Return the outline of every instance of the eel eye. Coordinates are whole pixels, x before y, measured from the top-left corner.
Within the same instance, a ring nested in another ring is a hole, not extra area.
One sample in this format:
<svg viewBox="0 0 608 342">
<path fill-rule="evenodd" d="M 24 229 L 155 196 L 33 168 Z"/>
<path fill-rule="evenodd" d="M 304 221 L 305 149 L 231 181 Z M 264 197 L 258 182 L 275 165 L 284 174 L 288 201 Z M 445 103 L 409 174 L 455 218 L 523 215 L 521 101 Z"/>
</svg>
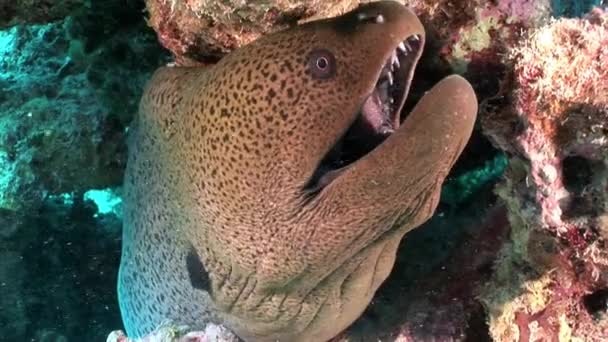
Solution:
<svg viewBox="0 0 608 342">
<path fill-rule="evenodd" d="M 325 70 L 328 66 L 329 62 L 326 57 L 319 57 L 316 62 L 316 67 L 321 70 Z"/>
<path fill-rule="evenodd" d="M 314 79 L 325 79 L 332 78 L 336 73 L 336 63 L 335 56 L 329 51 L 325 49 L 319 49 L 312 51 L 308 57 L 308 70 Z"/>
</svg>

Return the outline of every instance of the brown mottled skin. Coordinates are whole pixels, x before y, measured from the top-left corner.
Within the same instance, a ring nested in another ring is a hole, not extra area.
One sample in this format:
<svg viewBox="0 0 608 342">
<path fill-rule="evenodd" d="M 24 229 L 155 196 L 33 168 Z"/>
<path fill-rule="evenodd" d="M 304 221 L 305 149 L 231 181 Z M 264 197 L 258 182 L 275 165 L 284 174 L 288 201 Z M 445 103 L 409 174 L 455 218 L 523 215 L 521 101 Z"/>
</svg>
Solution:
<svg viewBox="0 0 608 342">
<path fill-rule="evenodd" d="M 393 267 L 397 247 L 403 235 L 428 219 L 436 208 L 442 182 L 470 136 L 477 111 L 477 100 L 468 82 L 457 76 L 447 77 L 426 94 L 399 128 L 374 150 L 347 167 L 315 195 L 307 199 L 303 190 L 319 163 L 355 119 L 363 102 L 372 91 L 384 62 L 400 41 L 413 34 L 424 36 L 424 29 L 414 14 L 396 2 L 383 2 L 366 5 L 341 17 L 313 22 L 264 37 L 226 56 L 216 66 L 205 68 L 162 68 L 156 72 L 142 97 L 139 114 L 133 124 L 125 189 L 123 254 L 119 278 L 119 299 L 127 332 L 134 336 L 146 334 L 167 319 L 199 330 L 208 322 L 222 323 L 247 341 L 326 341 L 339 333 L 359 317 Z M 308 60 L 310 52 L 322 47 L 335 55 L 335 73 L 323 79 L 312 77 Z M 360 12 L 372 17 L 381 13 L 384 21 L 361 20 Z"/>
</svg>

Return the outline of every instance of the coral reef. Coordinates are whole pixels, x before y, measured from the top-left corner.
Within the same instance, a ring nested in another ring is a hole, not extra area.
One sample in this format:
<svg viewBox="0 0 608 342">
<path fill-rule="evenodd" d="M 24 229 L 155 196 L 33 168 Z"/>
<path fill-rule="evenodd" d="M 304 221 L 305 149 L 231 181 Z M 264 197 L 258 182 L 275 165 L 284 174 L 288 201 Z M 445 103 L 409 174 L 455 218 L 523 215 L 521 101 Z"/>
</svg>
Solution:
<svg viewBox="0 0 608 342">
<path fill-rule="evenodd" d="M 149 24 L 157 31 L 161 44 L 173 53 L 177 64 L 185 65 L 214 62 L 230 51 L 257 38 L 263 34 L 292 25 L 301 20 L 309 20 L 337 15 L 355 7 L 361 1 L 357 0 L 344 0 L 328 1 L 278 0 L 258 2 L 194 0 L 146 0 L 148 10 L 150 14 Z"/>
<path fill-rule="evenodd" d="M 126 149 L 124 142 L 125 129 L 136 109 L 139 93 L 150 72 L 162 63 L 163 54 L 157 47 L 154 36 L 143 32 L 146 24 L 140 23 L 131 24 L 131 18 L 139 16 L 138 7 L 124 9 L 119 1 L 113 7 L 107 3 L 101 8 L 93 7 L 91 11 L 112 10 L 103 16 L 85 12 L 58 22 L 43 25 L 17 26 L 0 32 L 0 90 L 0 100 L 3 104 L 0 119 L 0 208 L 15 210 L 30 210 L 48 194 L 82 192 L 92 189 L 121 185 Z"/>
<path fill-rule="evenodd" d="M 177 64 L 186 65 L 213 63 L 230 51 L 254 40 L 264 34 L 306 21 L 338 15 L 352 9 L 364 1 L 360 0 L 313 1 L 291 0 L 276 0 L 257 3 L 246 3 L 239 1 L 228 1 L 222 2 L 202 0 L 146 0 L 150 23 L 157 33 L 161 44 L 173 53 Z M 507 45 L 516 38 L 512 36 L 518 32 L 518 28 L 535 24 L 550 17 L 550 0 L 535 1 L 505 0 L 495 2 L 479 1 L 416 0 L 410 1 L 397 0 L 413 8 L 418 15 L 425 21 L 432 35 L 445 44 L 443 54 L 458 60 L 471 59 L 470 53 L 479 52 L 492 44 Z"/>
<path fill-rule="evenodd" d="M 0 28 L 6 27 L 18 24 L 26 23 L 33 24 L 41 24 L 56 20 L 63 19 L 71 14 L 80 7 L 84 6 L 88 2 L 85 0 L 53 0 L 47 1 L 25 0 L 16 1 L 4 0 L 0 2 Z"/>
<path fill-rule="evenodd" d="M 510 167 L 497 191 L 507 205 L 512 229 L 511 242 L 503 247 L 493 280 L 481 297 L 489 308 L 491 333 L 495 340 L 563 340 L 598 341 L 608 339 L 608 320 L 605 316 L 608 282 L 608 255 L 606 251 L 606 209 L 608 146 L 608 68 L 604 61 L 608 60 L 608 14 L 598 8 L 582 19 L 559 19 L 533 31 L 525 41 L 509 53 L 508 62 L 513 68 L 512 84 L 515 90 L 504 95 L 507 105 L 498 111 L 489 111 L 483 121 L 484 130 L 499 147 L 510 153 Z"/>
<path fill-rule="evenodd" d="M 35 212 L 14 214 L 10 211 L 0 209 L 0 301 L 0 333 L 3 341 L 22 341 L 26 340 L 47 341 L 100 340 L 107 334 L 108 327 L 121 325 L 118 305 L 115 298 L 116 271 L 119 262 L 121 221 L 114 215 L 95 216 L 96 208 L 93 202 L 80 200 L 76 198 L 53 197 L 46 200 Z"/>
<path fill-rule="evenodd" d="M 120 212 L 115 205 L 118 199 L 106 204 L 100 194 L 111 194 L 105 188 L 113 188 L 119 195 L 125 156 L 125 131 L 137 106 L 139 94 L 149 74 L 164 62 L 166 56 L 143 20 L 144 2 L 126 1 L 103 1 L 56 15 L 37 18 L 34 24 L 18 24 L 0 31 L 0 290 L 0 339 L 10 341 L 36 340 L 49 341 L 101 340 L 110 328 L 121 324 L 115 295 L 116 275 L 120 253 Z M 41 6 L 39 1 L 2 2 L 2 6 Z"/>
</svg>

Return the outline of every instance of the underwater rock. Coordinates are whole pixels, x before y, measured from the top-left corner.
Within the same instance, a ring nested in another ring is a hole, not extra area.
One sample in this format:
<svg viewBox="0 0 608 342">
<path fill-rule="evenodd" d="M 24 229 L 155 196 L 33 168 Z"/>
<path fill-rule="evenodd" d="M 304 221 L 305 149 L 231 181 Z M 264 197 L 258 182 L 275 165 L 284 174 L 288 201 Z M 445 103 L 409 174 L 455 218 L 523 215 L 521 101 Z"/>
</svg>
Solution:
<svg viewBox="0 0 608 342">
<path fill-rule="evenodd" d="M 102 340 L 110 326 L 120 325 L 120 316 L 115 294 L 116 272 L 120 256 L 120 220 L 114 216 L 107 216 L 102 219 L 95 217 L 96 208 L 92 203 L 75 198 L 68 201 L 58 197 L 48 197 L 36 211 L 12 221 L 16 228 L 11 235 L 0 235 L 0 323 L 0 330 L 3 341 L 53 341 Z M 11 218 L 0 211 L 0 224 Z"/>
<path fill-rule="evenodd" d="M 367 0 L 306 1 L 298 0 L 276 0 L 257 3 L 249 3 L 233 0 L 220 2 L 205 0 L 146 0 L 150 24 L 157 33 L 161 44 L 173 53 L 177 65 L 192 65 L 214 63 L 227 53 L 268 33 L 311 20 L 335 16 L 348 11 Z M 527 0 L 473 1 L 421 0 L 406 1 L 396 0 L 412 8 L 425 24 L 427 31 L 427 39 L 435 42 L 442 58 L 458 71 L 462 71 L 472 59 L 483 59 L 488 62 L 497 57 L 504 49 L 517 41 L 521 30 L 547 20 L 551 13 L 551 0 L 531 1 Z"/>
<path fill-rule="evenodd" d="M 146 0 L 150 24 L 158 34 L 161 44 L 172 52 L 178 65 L 184 65 L 213 63 L 230 51 L 252 41 L 269 32 L 287 27 L 300 21 L 333 16 L 343 13 L 355 7 L 361 0 L 337 0 L 333 1 L 315 0 L 310 1 L 298 0 L 277 0 L 258 2 L 247 2 L 235 0 L 224 1 L 200 0 Z"/>
<path fill-rule="evenodd" d="M 84 197 L 91 188 L 115 187 L 121 184 L 124 165 L 126 128 L 136 110 L 141 90 L 150 73 L 165 62 L 166 53 L 159 47 L 155 35 L 146 25 L 141 12 L 145 5 L 136 1 L 113 0 L 92 2 L 90 7 L 80 7 L 68 16 L 46 24 L 17 24 L 0 31 L 0 336 L 2 341 L 65 341 L 100 340 L 106 336 L 108 330 L 121 324 L 115 289 L 120 246 L 120 218 L 113 213 L 104 213 Z M 48 1 L 3 1 L 1 6 L 53 3 Z"/>
<path fill-rule="evenodd" d="M 118 0 L 115 5 L 119 10 L 101 15 L 86 12 L 46 25 L 18 25 L 0 32 L 1 47 L 0 52 L 0 143 L 0 208 L 27 212 L 38 205 L 47 194 L 83 192 L 93 188 L 102 188 L 120 185 L 126 157 L 125 132 L 138 103 L 138 97 L 149 74 L 162 63 L 163 52 L 158 47 L 154 35 L 146 31 L 146 27 L 140 17 L 140 7 L 134 5 L 128 12 Z M 109 2 L 103 5 L 103 9 L 112 9 Z"/>
<path fill-rule="evenodd" d="M 77 9 L 85 5 L 88 1 L 84 0 L 58 0 L 36 1 L 25 1 L 21 0 L 17 1 L 5 0 L 0 2 L 0 29 L 19 24 L 27 23 L 28 24 L 42 24 L 62 19 L 70 15 Z"/>
<path fill-rule="evenodd" d="M 157 33 L 161 44 L 172 52 L 178 65 L 185 65 L 214 63 L 227 53 L 270 32 L 283 29 L 298 23 L 335 16 L 351 10 L 360 3 L 369 2 L 364 0 L 309 1 L 295 0 L 277 0 L 255 3 L 232 0 L 220 2 L 205 0 L 146 0 L 150 24 Z M 411 7 L 435 36 L 434 40 L 441 40 L 446 50 L 456 49 L 454 58 L 465 59 L 467 54 L 489 47 L 492 40 L 490 36 L 497 32 L 507 34 L 519 25 L 526 25 L 547 18 L 549 13 L 549 1 L 504 0 L 496 2 L 473 1 L 423 0 L 406 1 L 396 0 Z M 495 44 L 501 40 L 494 39 Z"/>
<path fill-rule="evenodd" d="M 480 295 L 488 309 L 492 338 L 502 341 L 565 340 L 596 341 L 608 339 L 608 313 L 606 309 L 608 282 L 608 264 L 606 216 L 608 208 L 608 65 L 608 13 L 597 8 L 582 19 L 559 19 L 530 32 L 529 37 L 510 52 L 508 62 L 513 67 L 513 74 L 509 81 L 514 90 L 501 94 L 506 105 L 499 110 L 486 112 L 482 120 L 484 130 L 496 145 L 510 154 L 510 164 L 504 179 L 497 191 L 507 207 L 512 228 L 511 243 L 504 246 L 492 280 Z"/>
<path fill-rule="evenodd" d="M 486 63 L 497 57 L 493 63 L 499 63 L 501 52 L 518 42 L 521 31 L 531 27 L 535 27 L 548 20 L 551 14 L 550 0 L 531 1 L 525 0 L 471 1 L 425 0 L 416 0 L 410 4 L 426 24 L 427 28 L 433 39 L 440 43 L 439 55 L 447 60 L 452 67 L 461 72 L 465 72 L 467 64 L 476 59 L 484 58 Z"/>
</svg>

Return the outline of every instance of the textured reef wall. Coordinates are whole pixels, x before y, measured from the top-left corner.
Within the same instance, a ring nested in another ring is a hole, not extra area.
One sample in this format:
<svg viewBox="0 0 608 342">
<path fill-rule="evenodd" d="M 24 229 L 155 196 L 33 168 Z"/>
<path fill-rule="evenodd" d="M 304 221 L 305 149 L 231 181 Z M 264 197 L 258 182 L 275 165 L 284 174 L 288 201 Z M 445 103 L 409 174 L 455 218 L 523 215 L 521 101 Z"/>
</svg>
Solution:
<svg viewBox="0 0 608 342">
<path fill-rule="evenodd" d="M 484 129 L 496 144 L 510 153 L 510 167 L 496 191 L 508 208 L 511 227 L 511 242 L 503 247 L 491 284 L 485 288 L 481 297 L 489 308 L 492 334 L 498 340 L 557 340 L 599 341 L 608 337 L 608 320 L 606 308 L 608 297 L 607 220 L 608 100 L 608 13 L 597 8 L 582 19 L 560 19 L 533 31 L 525 42 L 510 51 L 507 62 L 514 68 L 511 81 L 514 90 L 505 96 L 506 106 L 488 112 L 483 123 Z"/>
<path fill-rule="evenodd" d="M 158 33 L 159 40 L 163 46 L 173 52 L 177 63 L 186 65 L 212 63 L 228 52 L 257 38 L 262 34 L 287 27 L 301 20 L 310 20 L 333 16 L 353 8 L 361 1 L 355 0 L 336 0 L 332 1 L 316 0 L 298 0 L 248 1 L 231 0 L 225 1 L 201 0 L 190 1 L 174 0 L 147 0 L 146 4 L 150 14 L 150 24 Z"/>
<path fill-rule="evenodd" d="M 0 28 L 8 27 L 22 23 L 43 24 L 47 22 L 64 18 L 74 11 L 88 2 L 84 0 L 52 0 L 46 1 L 23 0 L 19 1 L 4 1 L 0 2 Z"/>
<path fill-rule="evenodd" d="M 404 238 L 393 272 L 363 316 L 336 340 L 455 341 L 599 341 L 608 339 L 608 257 L 605 244 L 608 237 L 608 15 L 600 9 L 590 10 L 600 1 L 514 0 L 481 1 L 415 0 L 407 2 L 424 21 L 430 39 L 417 71 L 407 109 L 441 77 L 457 71 L 472 82 L 480 99 L 480 123 L 444 188 L 441 203 L 433 219 Z M 121 327 L 115 290 L 120 244 L 120 187 L 125 160 L 125 137 L 144 82 L 157 66 L 170 61 L 184 65 L 212 64 L 226 53 L 266 33 L 305 21 L 339 14 L 356 6 L 359 0 L 316 1 L 278 0 L 261 2 L 189 0 L 46 1 L 46 8 L 30 0 L 0 3 L 0 258 L 0 339 L 56 341 L 103 340 L 108 332 Z M 204 332 L 187 334 L 182 341 L 215 336 L 228 341 L 235 338 L 217 326 Z M 170 326 L 158 331 L 168 339 L 188 332 Z M 109 340 L 123 341 L 127 338 L 115 332 Z"/>
<path fill-rule="evenodd" d="M 125 159 L 124 133 L 132 115 L 136 111 L 139 93 L 150 72 L 160 64 L 160 53 L 153 35 L 145 33 L 139 6 L 135 3 L 126 8 L 123 2 L 118 1 L 78 11 L 62 20 L 43 25 L 19 25 L 0 32 L 0 90 L 0 100 L 3 104 L 0 120 L 0 158 L 4 166 L 0 171 L 0 208 L 20 210 L 22 206 L 34 206 L 43 199 L 46 193 L 58 194 L 85 191 L 92 188 L 102 188 L 121 185 Z"/>
<path fill-rule="evenodd" d="M 42 13 L 39 1 L 2 1 L 0 12 L 3 25 L 12 24 L 0 31 L 0 341 L 44 341 L 104 340 L 110 326 L 121 325 L 115 293 L 116 271 L 120 254 L 120 234 L 121 224 L 117 204 L 125 160 L 125 131 L 132 115 L 136 110 L 140 91 L 148 76 L 167 56 L 158 46 L 155 35 L 147 29 L 142 15 L 143 3 L 134 1 L 103 1 L 84 7 L 75 1 L 49 1 L 49 12 Z"/>
</svg>

